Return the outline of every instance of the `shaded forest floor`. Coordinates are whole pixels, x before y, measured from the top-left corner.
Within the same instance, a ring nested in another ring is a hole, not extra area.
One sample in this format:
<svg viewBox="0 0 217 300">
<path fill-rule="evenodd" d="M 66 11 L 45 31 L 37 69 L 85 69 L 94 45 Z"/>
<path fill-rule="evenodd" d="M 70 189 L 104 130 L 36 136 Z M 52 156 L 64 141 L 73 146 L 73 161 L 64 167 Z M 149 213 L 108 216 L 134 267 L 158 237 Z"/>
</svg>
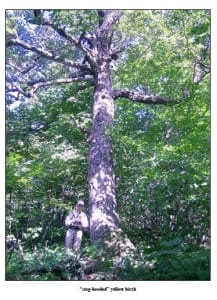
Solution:
<svg viewBox="0 0 217 300">
<path fill-rule="evenodd" d="M 110 258 L 105 252 L 99 251 L 95 248 L 88 245 L 84 245 L 79 256 L 66 254 L 64 248 L 56 245 L 55 247 L 51 248 L 42 247 L 33 251 L 24 251 L 24 255 L 20 256 L 17 250 L 7 252 L 6 261 L 6 280 L 17 281 L 15 280 L 30 281 L 49 281 L 72 280 L 98 280 L 121 281 L 125 280 L 130 281 L 146 281 L 167 280 L 171 281 L 192 280 L 210 280 L 210 249 L 207 247 L 202 248 L 198 246 L 188 246 L 181 244 L 179 238 L 176 238 L 163 244 L 157 249 L 149 247 L 145 248 L 143 244 L 143 251 L 139 251 L 138 258 L 131 262 L 128 256 L 122 257 Z"/>
</svg>

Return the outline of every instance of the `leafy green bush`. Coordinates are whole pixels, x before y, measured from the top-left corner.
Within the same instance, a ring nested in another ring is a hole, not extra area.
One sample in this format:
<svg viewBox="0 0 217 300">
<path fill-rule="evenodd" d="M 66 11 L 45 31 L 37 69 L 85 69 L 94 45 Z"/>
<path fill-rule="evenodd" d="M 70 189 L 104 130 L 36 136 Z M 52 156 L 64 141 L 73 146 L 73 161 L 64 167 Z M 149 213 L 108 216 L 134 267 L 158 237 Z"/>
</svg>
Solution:
<svg viewBox="0 0 217 300">
<path fill-rule="evenodd" d="M 126 268 L 119 270 L 118 275 L 121 280 L 168 280 L 172 281 L 187 280 L 210 280 L 210 255 L 209 250 L 203 250 L 195 252 L 187 253 L 170 249 L 171 250 L 164 250 L 150 254 L 145 257 L 145 262 L 136 266 L 126 266 Z"/>
<path fill-rule="evenodd" d="M 90 280 L 102 280 L 97 278 L 103 278 L 103 280 L 124 280 L 134 281 L 143 280 L 143 281 L 150 280 L 210 280 L 210 249 L 187 245 L 181 237 L 177 236 L 169 240 L 159 240 L 158 246 L 151 246 L 144 242 L 137 245 L 141 255 L 132 262 L 128 257 L 111 257 L 105 252 L 87 244 L 84 245 L 79 256 L 66 254 L 64 247 L 56 246 L 52 248 L 43 247 L 31 252 L 25 251 L 24 258 L 20 256 L 18 250 L 11 253 L 7 261 L 6 270 L 6 280 L 86 280 L 85 278 L 96 278 Z"/>
<path fill-rule="evenodd" d="M 77 268 L 75 259 L 66 255 L 64 247 L 57 247 L 53 249 L 44 249 L 46 248 L 39 249 L 33 252 L 27 252 L 22 260 L 16 253 L 13 254 L 6 267 L 6 280 L 72 280 L 75 273 L 71 272 L 72 270 Z M 67 269 L 71 269 L 69 273 Z"/>
</svg>

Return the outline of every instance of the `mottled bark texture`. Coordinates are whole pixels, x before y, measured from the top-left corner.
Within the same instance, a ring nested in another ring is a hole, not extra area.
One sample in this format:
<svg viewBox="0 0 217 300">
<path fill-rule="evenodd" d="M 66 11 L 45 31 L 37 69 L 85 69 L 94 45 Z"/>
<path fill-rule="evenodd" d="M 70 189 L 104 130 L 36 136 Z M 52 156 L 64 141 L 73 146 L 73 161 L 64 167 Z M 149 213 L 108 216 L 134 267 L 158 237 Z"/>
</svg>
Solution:
<svg viewBox="0 0 217 300">
<path fill-rule="evenodd" d="M 95 87 L 93 101 L 93 119 L 92 128 L 89 141 L 89 173 L 88 177 L 89 185 L 89 203 L 90 225 L 90 236 L 93 244 L 101 248 L 111 249 L 114 254 L 120 254 L 121 251 L 126 252 L 126 248 L 131 251 L 135 247 L 124 237 L 119 225 L 119 217 L 117 211 L 117 203 L 115 191 L 115 176 L 113 164 L 112 146 L 111 129 L 113 125 L 114 115 L 114 98 L 110 74 L 110 36 L 112 33 L 112 24 L 118 19 L 119 13 L 108 12 L 104 15 L 104 19 L 101 23 L 101 26 L 98 32 L 97 53 L 97 58 L 95 82 Z"/>
<path fill-rule="evenodd" d="M 114 107 L 114 101 L 112 97 L 110 80 L 108 75 L 106 63 L 98 73 L 96 86 L 93 101 L 93 124 L 89 141 L 89 201 L 90 223 L 90 229 L 91 239 L 95 245 L 102 246 L 104 241 L 110 238 L 110 233 L 119 225 L 119 219 L 116 211 L 115 180 L 112 157 L 112 142 L 109 133 L 109 128 L 113 125 Z"/>
</svg>

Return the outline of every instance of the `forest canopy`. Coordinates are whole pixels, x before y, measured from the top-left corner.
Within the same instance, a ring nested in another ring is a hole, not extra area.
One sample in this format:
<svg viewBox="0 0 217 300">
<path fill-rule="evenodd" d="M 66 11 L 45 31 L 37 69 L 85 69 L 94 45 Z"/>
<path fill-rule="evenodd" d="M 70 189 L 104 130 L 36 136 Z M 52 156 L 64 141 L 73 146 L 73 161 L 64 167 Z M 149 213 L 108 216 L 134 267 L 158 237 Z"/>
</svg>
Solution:
<svg viewBox="0 0 217 300">
<path fill-rule="evenodd" d="M 80 261 L 70 262 L 64 251 L 65 217 L 79 199 L 84 200 L 90 226 L 83 240 L 81 257 L 85 262 L 83 266 L 86 280 L 210 280 L 210 56 L 211 39 L 210 26 L 210 10 L 190 10 L 6 10 L 6 230 L 6 280 L 79 280 L 82 275 L 76 269 L 82 268 Z"/>
</svg>

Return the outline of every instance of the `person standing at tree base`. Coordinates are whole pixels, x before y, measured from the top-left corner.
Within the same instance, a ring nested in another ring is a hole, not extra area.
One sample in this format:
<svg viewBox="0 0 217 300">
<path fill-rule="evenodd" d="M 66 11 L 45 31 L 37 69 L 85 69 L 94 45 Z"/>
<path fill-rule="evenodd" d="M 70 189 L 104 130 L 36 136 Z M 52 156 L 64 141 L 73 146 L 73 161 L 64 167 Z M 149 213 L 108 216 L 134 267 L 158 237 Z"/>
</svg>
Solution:
<svg viewBox="0 0 217 300">
<path fill-rule="evenodd" d="M 74 250 L 75 252 L 79 252 L 81 246 L 83 234 L 83 232 L 87 230 L 88 226 L 88 219 L 86 214 L 82 211 L 84 207 L 84 202 L 81 200 L 79 200 L 76 205 L 73 211 L 69 213 L 66 217 L 65 221 L 65 225 L 67 229 L 65 240 L 65 248 L 67 253 L 71 253 L 71 250 Z"/>
</svg>

